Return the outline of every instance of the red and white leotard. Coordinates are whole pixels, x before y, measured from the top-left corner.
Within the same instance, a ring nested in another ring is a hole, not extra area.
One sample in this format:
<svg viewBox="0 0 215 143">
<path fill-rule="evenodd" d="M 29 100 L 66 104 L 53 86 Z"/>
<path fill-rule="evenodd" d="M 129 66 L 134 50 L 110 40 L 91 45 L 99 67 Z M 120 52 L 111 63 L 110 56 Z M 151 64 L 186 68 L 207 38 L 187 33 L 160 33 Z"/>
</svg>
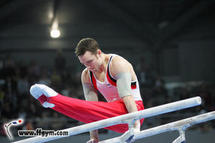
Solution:
<svg viewBox="0 0 215 143">
<path fill-rule="evenodd" d="M 95 89 L 99 91 L 104 97 L 107 101 L 107 102 L 111 102 L 122 99 L 119 96 L 118 91 L 116 85 L 116 81 L 113 77 L 110 72 L 110 64 L 113 58 L 119 55 L 111 54 L 111 56 L 108 62 L 106 74 L 104 83 L 96 79 L 96 76 L 90 70 L 90 78 L 93 85 Z M 131 82 L 131 93 L 135 100 L 136 101 L 142 100 L 140 93 L 138 80 L 136 80 Z"/>
</svg>

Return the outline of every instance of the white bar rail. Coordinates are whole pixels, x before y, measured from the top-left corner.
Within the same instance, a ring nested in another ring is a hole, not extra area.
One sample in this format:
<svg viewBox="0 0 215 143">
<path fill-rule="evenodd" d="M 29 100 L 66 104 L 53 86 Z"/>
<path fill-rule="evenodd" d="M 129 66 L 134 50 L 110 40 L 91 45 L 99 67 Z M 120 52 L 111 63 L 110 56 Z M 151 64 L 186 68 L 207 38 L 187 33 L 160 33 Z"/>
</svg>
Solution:
<svg viewBox="0 0 215 143">
<path fill-rule="evenodd" d="M 159 126 L 144 130 L 138 133 L 134 134 L 134 136 L 135 140 L 140 139 L 151 136 L 159 134 L 166 132 L 178 130 L 179 132 L 183 130 L 184 131 L 188 128 L 194 125 L 208 121 L 213 120 L 215 119 L 215 111 L 210 112 L 192 117 L 177 121 L 163 125 Z M 119 143 L 121 140 L 121 136 L 119 137 L 117 137 L 110 139 L 99 142 L 100 143 Z"/>
<path fill-rule="evenodd" d="M 195 97 L 191 98 L 174 102 L 158 106 L 150 108 L 136 112 L 131 113 L 115 117 L 102 120 L 96 122 L 90 123 L 83 125 L 75 127 L 62 130 L 60 131 L 68 131 L 69 135 L 70 136 L 75 135 L 93 130 L 94 130 L 110 126 L 118 124 L 127 123 L 129 123 L 129 121 L 136 119 L 136 120 L 144 118 L 146 118 L 171 112 L 188 108 L 200 105 L 201 103 L 202 102 L 200 97 Z M 45 137 L 38 136 L 34 137 L 22 140 L 13 143 L 30 143 L 28 142 L 35 143 L 41 143 L 49 141 L 54 140 L 65 137 L 66 136 L 51 136 Z"/>
</svg>

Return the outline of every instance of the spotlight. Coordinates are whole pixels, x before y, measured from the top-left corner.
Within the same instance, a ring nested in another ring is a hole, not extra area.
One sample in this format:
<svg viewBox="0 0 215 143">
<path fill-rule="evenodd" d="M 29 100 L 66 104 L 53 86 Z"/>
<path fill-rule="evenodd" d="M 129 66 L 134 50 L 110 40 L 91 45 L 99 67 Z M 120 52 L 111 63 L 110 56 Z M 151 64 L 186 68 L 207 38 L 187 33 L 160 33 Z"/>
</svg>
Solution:
<svg viewBox="0 0 215 143">
<path fill-rule="evenodd" d="M 50 34 L 51 37 L 54 38 L 59 38 L 61 34 L 59 29 L 51 29 Z"/>
</svg>

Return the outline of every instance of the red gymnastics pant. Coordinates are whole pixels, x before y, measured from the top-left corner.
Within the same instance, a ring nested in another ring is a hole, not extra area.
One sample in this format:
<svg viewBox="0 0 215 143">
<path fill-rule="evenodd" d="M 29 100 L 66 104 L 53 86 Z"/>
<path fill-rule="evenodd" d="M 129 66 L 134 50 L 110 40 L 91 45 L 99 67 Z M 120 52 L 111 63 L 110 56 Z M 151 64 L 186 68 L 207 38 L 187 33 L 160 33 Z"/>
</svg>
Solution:
<svg viewBox="0 0 215 143">
<path fill-rule="evenodd" d="M 46 102 L 51 103 L 56 105 L 52 108 L 52 109 L 65 115 L 72 118 L 82 122 L 87 123 L 93 122 L 121 115 L 128 113 L 123 101 L 123 100 L 114 101 L 114 102 L 87 101 L 73 98 L 69 97 L 63 96 L 59 94 L 57 96 L 49 97 L 48 97 L 43 94 L 43 95 L 38 98 L 38 100 L 42 103 Z M 126 124 L 120 124 L 108 127 L 105 128 L 116 132 L 122 133 L 126 132 L 128 129 L 128 125 Z M 144 108 L 142 101 L 136 101 L 137 109 L 139 110 L 143 110 Z M 142 118 L 141 123 L 142 124 L 143 123 L 143 119 Z"/>
</svg>

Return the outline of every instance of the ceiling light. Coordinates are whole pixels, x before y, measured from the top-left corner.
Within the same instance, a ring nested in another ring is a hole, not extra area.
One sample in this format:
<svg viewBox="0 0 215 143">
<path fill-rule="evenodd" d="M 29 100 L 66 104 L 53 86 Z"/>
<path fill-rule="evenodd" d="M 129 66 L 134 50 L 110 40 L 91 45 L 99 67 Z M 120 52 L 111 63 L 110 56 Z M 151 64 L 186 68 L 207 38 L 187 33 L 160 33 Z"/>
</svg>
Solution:
<svg viewBox="0 0 215 143">
<path fill-rule="evenodd" d="M 57 29 L 51 29 L 50 34 L 51 37 L 54 38 L 59 38 L 61 34 L 59 29 L 55 28 Z"/>
</svg>

